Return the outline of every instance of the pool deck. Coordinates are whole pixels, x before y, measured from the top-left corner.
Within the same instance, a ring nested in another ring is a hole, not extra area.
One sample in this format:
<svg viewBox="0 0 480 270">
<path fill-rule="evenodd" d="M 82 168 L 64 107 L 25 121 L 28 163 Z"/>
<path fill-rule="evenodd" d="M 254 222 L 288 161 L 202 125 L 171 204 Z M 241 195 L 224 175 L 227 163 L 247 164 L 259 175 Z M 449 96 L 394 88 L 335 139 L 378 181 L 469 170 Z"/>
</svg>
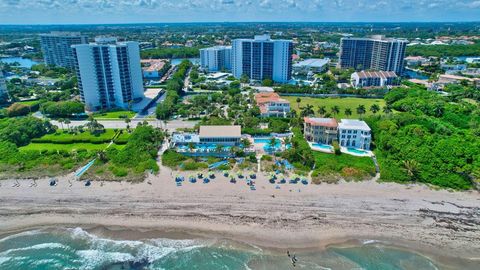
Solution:
<svg viewBox="0 0 480 270">
<path fill-rule="evenodd" d="M 309 145 L 312 150 L 326 153 L 334 153 L 334 150 L 332 145 L 330 149 L 321 148 L 316 146 L 314 146 L 315 142 L 308 142 Z"/>
<path fill-rule="evenodd" d="M 367 150 L 363 150 L 359 149 L 361 151 L 365 151 L 365 153 L 361 154 L 360 153 L 356 153 L 348 151 L 347 147 L 339 147 L 341 148 L 341 152 L 347 154 L 359 157 L 370 157 L 374 156 L 374 153 L 371 151 Z"/>
</svg>

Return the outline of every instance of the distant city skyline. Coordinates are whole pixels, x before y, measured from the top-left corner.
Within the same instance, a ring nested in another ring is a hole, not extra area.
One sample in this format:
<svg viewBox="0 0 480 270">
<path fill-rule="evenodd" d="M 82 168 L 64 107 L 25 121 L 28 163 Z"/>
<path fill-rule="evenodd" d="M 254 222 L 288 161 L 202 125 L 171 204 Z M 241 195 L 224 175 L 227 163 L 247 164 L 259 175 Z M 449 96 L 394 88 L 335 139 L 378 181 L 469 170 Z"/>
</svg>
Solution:
<svg viewBox="0 0 480 270">
<path fill-rule="evenodd" d="M 220 22 L 266 22 L 270 21 L 281 22 L 293 21 L 298 22 L 434 22 L 479 21 L 480 7 L 480 0 L 381 0 L 377 1 L 361 0 L 211 0 L 36 0 L 0 0 L 0 24 L 104 24 L 127 23 Z"/>
</svg>

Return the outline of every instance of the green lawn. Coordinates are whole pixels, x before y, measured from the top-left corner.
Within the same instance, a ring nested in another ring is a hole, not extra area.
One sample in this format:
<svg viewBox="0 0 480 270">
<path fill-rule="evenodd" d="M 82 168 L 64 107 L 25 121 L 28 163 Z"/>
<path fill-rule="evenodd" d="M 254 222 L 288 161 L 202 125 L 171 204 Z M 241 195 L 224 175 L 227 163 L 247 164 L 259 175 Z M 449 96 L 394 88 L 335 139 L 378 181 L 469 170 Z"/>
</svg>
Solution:
<svg viewBox="0 0 480 270">
<path fill-rule="evenodd" d="M 375 176 L 375 167 L 373 162 L 370 157 L 358 157 L 346 154 L 337 155 L 324 153 L 313 151 L 316 166 L 314 171 L 313 176 L 327 176 L 327 178 L 331 175 L 340 174 L 343 178 L 350 179 L 354 179 L 358 180 Z"/>
<path fill-rule="evenodd" d="M 116 132 L 112 129 L 105 129 L 104 133 L 94 135 L 87 131 L 81 133 L 75 134 L 71 134 L 67 132 L 62 131 L 58 131 L 52 134 L 47 134 L 40 138 L 35 139 L 31 140 L 36 143 L 61 143 L 65 144 L 74 143 L 106 143 L 110 141 L 114 136 Z"/>
<path fill-rule="evenodd" d="M 133 118 L 136 114 L 136 113 L 132 111 L 128 111 L 124 110 L 126 111 L 118 111 L 106 112 L 102 112 L 96 113 L 93 115 L 95 119 L 107 119 L 114 120 L 116 119 L 123 120 L 123 119 L 125 115 L 129 117 L 129 118 Z M 120 117 L 122 116 L 123 118 Z"/>
<path fill-rule="evenodd" d="M 382 99 L 376 99 L 354 98 L 322 98 L 300 97 L 301 100 L 300 105 L 300 109 L 308 104 L 313 105 L 315 113 L 318 117 L 318 110 L 319 106 L 326 106 L 326 111 L 333 116 L 331 112 L 331 108 L 336 105 L 340 108 L 340 113 L 334 117 L 338 119 L 343 118 L 359 118 L 356 109 L 359 105 L 364 105 L 367 111 L 366 115 L 370 115 L 374 114 L 370 111 L 370 107 L 374 104 L 380 105 L 381 110 L 385 105 L 385 101 Z M 297 96 L 281 96 L 291 102 L 291 108 L 299 112 L 297 100 Z M 345 109 L 349 107 L 352 111 L 352 115 L 347 117 L 345 114 Z M 382 114 L 382 110 L 381 111 L 376 114 Z"/>
<path fill-rule="evenodd" d="M 91 150 L 104 150 L 109 145 L 105 143 L 103 144 L 80 143 L 68 144 L 39 143 L 30 143 L 29 145 L 22 147 L 20 147 L 20 150 L 39 150 L 37 151 L 44 150 L 64 150 L 69 151 L 82 149 Z M 115 147 L 119 149 L 123 148 L 125 146 L 121 145 L 112 144 L 111 148 L 112 147 Z"/>
<path fill-rule="evenodd" d="M 19 103 L 24 105 L 31 106 L 36 105 L 41 103 L 41 101 L 39 100 L 33 100 L 31 101 L 19 101 L 15 103 Z"/>
</svg>

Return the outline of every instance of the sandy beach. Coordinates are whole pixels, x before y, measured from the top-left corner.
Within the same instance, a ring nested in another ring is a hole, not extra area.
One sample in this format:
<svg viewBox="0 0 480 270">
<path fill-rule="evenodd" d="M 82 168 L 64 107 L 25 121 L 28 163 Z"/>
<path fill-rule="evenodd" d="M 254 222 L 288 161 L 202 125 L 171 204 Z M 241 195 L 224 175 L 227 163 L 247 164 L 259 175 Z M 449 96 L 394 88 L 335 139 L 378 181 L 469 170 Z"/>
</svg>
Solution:
<svg viewBox="0 0 480 270">
<path fill-rule="evenodd" d="M 176 173 L 162 166 L 160 175 L 150 176 L 144 183 L 134 184 L 123 182 L 93 182 L 89 188 L 81 182 L 75 182 L 70 186 L 67 179 L 74 179 L 71 175 L 59 178 L 58 186 L 50 187 L 47 179 L 37 180 L 37 187 L 30 187 L 32 180 L 18 180 L 20 187 L 12 187 L 16 180 L 0 181 L 0 234 L 6 234 L 42 226 L 79 226 L 94 230 L 100 226 L 110 228 L 99 233 L 112 234 L 134 228 L 142 232 L 155 231 L 174 237 L 183 233 L 199 236 L 225 238 L 260 246 L 279 249 L 290 248 L 302 249 L 321 248 L 333 243 L 338 243 L 351 239 L 371 239 L 393 241 L 423 250 L 434 250 L 437 254 L 480 260 L 480 197 L 478 191 L 462 192 L 436 191 L 421 185 L 403 185 L 370 181 L 320 185 L 284 184 L 278 189 L 267 181 L 267 177 L 259 174 L 256 183 L 257 190 L 251 191 L 243 179 L 233 184 L 220 174 L 208 184 L 186 182 L 178 188 L 173 180 Z M 122 237 L 136 237 L 131 234 L 123 233 Z M 177 173 L 188 177 L 189 173 Z"/>
</svg>

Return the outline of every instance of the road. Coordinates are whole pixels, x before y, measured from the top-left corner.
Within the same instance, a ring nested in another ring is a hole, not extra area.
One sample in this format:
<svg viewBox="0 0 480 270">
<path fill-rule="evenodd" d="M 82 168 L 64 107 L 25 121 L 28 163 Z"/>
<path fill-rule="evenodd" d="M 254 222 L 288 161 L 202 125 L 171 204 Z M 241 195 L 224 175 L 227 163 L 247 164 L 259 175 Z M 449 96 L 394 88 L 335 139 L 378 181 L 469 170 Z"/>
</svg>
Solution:
<svg viewBox="0 0 480 270">
<path fill-rule="evenodd" d="M 170 131 L 174 131 L 180 128 L 193 128 L 198 121 L 192 121 L 172 120 L 167 123 L 167 129 Z M 126 128 L 126 123 L 121 120 L 99 120 L 97 121 L 106 128 Z M 164 128 L 164 122 L 159 120 L 151 120 L 147 122 L 154 127 Z M 89 121 L 84 120 L 80 121 L 74 121 L 72 120 L 69 126 L 74 127 L 84 125 Z M 131 119 L 130 127 L 135 127 L 146 119 Z M 52 124 L 59 127 L 63 126 L 57 120 L 51 120 Z M 67 127 L 64 123 L 63 127 Z"/>
</svg>

